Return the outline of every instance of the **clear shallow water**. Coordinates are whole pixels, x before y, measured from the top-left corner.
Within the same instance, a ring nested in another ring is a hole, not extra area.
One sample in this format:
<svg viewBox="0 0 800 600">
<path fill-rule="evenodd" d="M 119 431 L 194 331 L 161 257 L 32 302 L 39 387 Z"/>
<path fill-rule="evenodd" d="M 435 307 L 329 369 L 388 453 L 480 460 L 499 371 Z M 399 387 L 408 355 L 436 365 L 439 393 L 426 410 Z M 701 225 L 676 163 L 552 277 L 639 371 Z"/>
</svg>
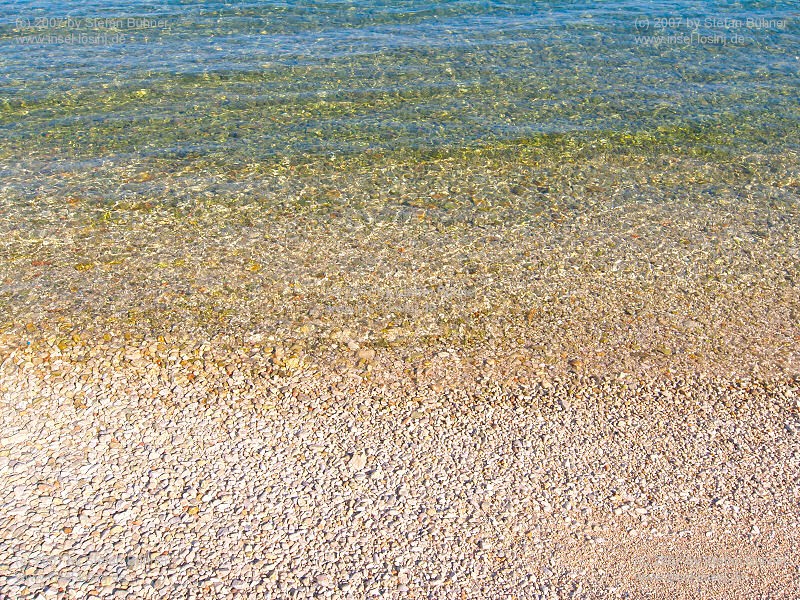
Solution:
<svg viewBox="0 0 800 600">
<path fill-rule="evenodd" d="M 730 352 L 741 365 L 795 346 L 797 255 L 800 27 L 790 4 L 626 3 L 420 2 L 154 3 L 0 2 L 0 330 L 26 345 L 31 330 L 187 332 L 195 339 L 262 330 L 324 352 L 343 331 L 385 345 L 475 347 L 490 343 L 529 348 L 539 364 L 582 355 L 593 346 L 609 365 L 637 365 L 648 352 L 672 360 L 727 365 Z M 686 319 L 699 324 L 692 334 L 680 328 Z"/>
<path fill-rule="evenodd" d="M 283 157 L 360 154 L 365 151 L 439 151 L 497 144 L 564 145 L 610 151 L 632 147 L 643 151 L 735 154 L 796 149 L 799 136 L 800 12 L 793 3 L 651 2 L 446 2 L 334 2 L 316 1 L 208 3 L 92 2 L 0 2 L 0 155 L 7 176 L 32 159 L 65 166 L 159 158 L 230 164 L 248 164 Z"/>
</svg>

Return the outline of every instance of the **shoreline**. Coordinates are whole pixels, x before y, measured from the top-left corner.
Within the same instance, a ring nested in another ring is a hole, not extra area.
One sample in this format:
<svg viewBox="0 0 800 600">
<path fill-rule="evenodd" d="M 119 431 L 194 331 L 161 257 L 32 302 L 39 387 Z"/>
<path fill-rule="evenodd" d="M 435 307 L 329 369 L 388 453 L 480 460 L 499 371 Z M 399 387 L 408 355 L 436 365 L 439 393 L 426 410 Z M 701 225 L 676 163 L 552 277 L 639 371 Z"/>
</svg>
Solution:
<svg viewBox="0 0 800 600">
<path fill-rule="evenodd" d="M 798 437 L 800 433 L 800 267 L 795 172 L 790 161 L 770 179 L 732 169 L 719 177 L 708 163 L 614 165 L 544 166 L 431 165 L 366 174 L 283 173 L 236 188 L 248 202 L 198 199 L 220 182 L 199 181 L 192 202 L 176 206 L 147 200 L 107 208 L 75 190 L 8 205 L 0 223 L 9 241 L 0 248 L 0 491 L 0 596 L 69 598 L 98 597 L 355 597 L 518 598 L 770 597 L 798 595 L 800 583 L 790 557 L 798 554 Z M 186 182 L 162 175 L 163 191 Z"/>
<path fill-rule="evenodd" d="M 173 336 L 184 347 L 209 342 L 273 352 L 319 364 L 348 362 L 359 348 L 401 359 L 462 347 L 478 362 L 490 357 L 519 362 L 532 372 L 541 364 L 601 376 L 625 371 L 758 375 L 800 373 L 800 268 L 796 169 L 790 159 L 766 169 L 771 175 L 698 161 L 633 159 L 628 166 L 596 159 L 584 165 L 532 163 L 506 164 L 479 161 L 387 166 L 369 173 L 329 170 L 276 173 L 261 180 L 240 180 L 229 199 L 217 198 L 176 208 L 140 189 L 143 201 L 104 208 L 80 193 L 84 184 L 76 181 L 74 191 L 8 205 L 0 223 L 8 241 L 0 250 L 0 343 L 7 351 L 34 343 L 42 352 L 54 344 L 102 346 L 105 336 L 134 338 L 136 347 Z M 166 191 L 189 183 L 166 174 L 155 177 Z M 198 181 L 194 200 L 223 181 Z"/>
</svg>

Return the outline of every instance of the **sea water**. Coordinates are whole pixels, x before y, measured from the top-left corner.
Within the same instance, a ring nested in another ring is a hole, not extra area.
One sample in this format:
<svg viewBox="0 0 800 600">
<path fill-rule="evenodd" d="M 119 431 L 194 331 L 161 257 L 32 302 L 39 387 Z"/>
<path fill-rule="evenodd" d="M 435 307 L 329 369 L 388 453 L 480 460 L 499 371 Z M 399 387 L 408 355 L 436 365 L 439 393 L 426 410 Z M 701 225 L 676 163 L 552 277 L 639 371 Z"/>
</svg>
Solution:
<svg viewBox="0 0 800 600">
<path fill-rule="evenodd" d="M 294 157 L 357 155 L 366 152 L 435 152 L 505 144 L 535 144 L 559 138 L 606 151 L 632 146 L 655 152 L 725 153 L 774 152 L 797 147 L 800 80 L 800 14 L 793 2 L 555 2 L 451 0 L 442 2 L 398 1 L 138 2 L 117 0 L 100 2 L 0 1 L 0 154 L 4 177 L 14 177 L 25 165 L 40 164 L 67 169 L 100 163 L 121 165 L 152 158 L 232 165 Z"/>
</svg>

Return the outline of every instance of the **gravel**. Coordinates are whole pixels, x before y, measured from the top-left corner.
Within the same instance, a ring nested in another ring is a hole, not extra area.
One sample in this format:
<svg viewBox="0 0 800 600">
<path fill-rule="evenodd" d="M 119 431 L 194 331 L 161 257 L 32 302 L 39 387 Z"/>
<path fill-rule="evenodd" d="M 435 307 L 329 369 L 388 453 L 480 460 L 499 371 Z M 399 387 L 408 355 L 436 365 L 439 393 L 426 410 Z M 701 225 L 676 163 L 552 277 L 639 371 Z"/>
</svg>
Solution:
<svg viewBox="0 0 800 600">
<path fill-rule="evenodd" d="M 342 376 L 312 369 L 264 378 L 258 386 L 211 367 L 186 385 L 165 386 L 186 370 L 178 362 L 157 367 L 157 356 L 188 355 L 190 349 L 162 347 L 116 367 L 59 357 L 37 362 L 27 351 L 13 351 L 2 361 L 2 448 L 0 452 L 0 589 L 7 598 L 166 597 L 326 598 L 331 597 L 530 598 L 665 597 L 698 592 L 711 598 L 723 593 L 765 598 L 800 594 L 797 569 L 800 384 L 797 379 L 632 378 L 623 374 L 596 377 L 540 371 L 540 381 L 510 386 L 496 380 L 491 369 L 452 385 L 413 384 L 381 363 L 382 383 L 359 381 L 356 368 Z M 208 348 L 237 371 L 247 372 L 234 353 Z"/>
</svg>

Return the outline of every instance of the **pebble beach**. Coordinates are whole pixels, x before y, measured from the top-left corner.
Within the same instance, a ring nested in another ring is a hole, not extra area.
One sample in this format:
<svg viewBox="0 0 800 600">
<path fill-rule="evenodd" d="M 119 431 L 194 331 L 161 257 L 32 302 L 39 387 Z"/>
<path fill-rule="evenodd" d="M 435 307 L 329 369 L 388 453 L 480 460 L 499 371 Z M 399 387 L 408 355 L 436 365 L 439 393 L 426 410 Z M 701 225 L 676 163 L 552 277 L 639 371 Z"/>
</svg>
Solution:
<svg viewBox="0 0 800 600">
<path fill-rule="evenodd" d="M 509 385 L 490 371 L 454 386 L 396 377 L 372 386 L 350 375 L 334 376 L 313 370 L 284 377 L 263 375 L 258 359 L 218 353 L 211 346 L 187 368 L 190 350 L 117 350 L 117 365 L 99 368 L 108 349 L 80 364 L 66 353 L 50 361 L 6 359 L 3 365 L 3 512 L 0 584 L 9 598 L 164 597 L 211 598 L 415 597 L 436 598 L 794 597 L 797 592 L 797 437 L 800 430 L 798 380 L 602 377 L 540 373 L 532 384 Z M 433 362 L 458 376 L 459 351 L 438 353 Z"/>
<path fill-rule="evenodd" d="M 0 55 L 0 600 L 388 598 L 392 599 L 800 599 L 800 117 L 797 110 L 799 24 L 790 3 L 603 3 L 302 1 L 150 5 L 129 0 L 1 2 Z"/>
<path fill-rule="evenodd" d="M 795 597 L 797 590 L 800 399 L 797 365 L 797 205 L 770 214 L 761 203 L 720 199 L 725 209 L 688 210 L 680 198 L 702 193 L 703 186 L 660 189 L 673 203 L 623 194 L 630 181 L 656 175 L 596 163 L 593 188 L 567 166 L 514 175 L 524 189 L 487 194 L 485 210 L 437 213 L 435 191 L 452 195 L 470 178 L 508 182 L 509 173 L 450 163 L 429 165 L 424 178 L 430 208 L 409 206 L 399 186 L 395 213 L 364 201 L 359 213 L 337 215 L 243 209 L 219 220 L 225 206 L 193 207 L 193 228 L 184 214 L 121 209 L 109 219 L 94 219 L 91 205 L 73 207 L 36 241 L 17 235 L 5 246 L 4 279 L 21 282 L 5 306 L 14 316 L 2 338 L 2 502 L 0 586 L 8 598 L 301 598 L 332 597 L 489 598 Z M 321 179 L 341 196 L 373 189 L 363 181 L 335 177 Z M 779 184 L 737 182 L 753 193 L 773 194 L 796 175 L 785 162 Z M 515 212 L 506 197 L 540 208 L 535 226 Z M 753 233 L 753 218 L 772 224 L 766 236 Z M 571 212 L 563 203 L 569 189 L 583 208 Z M 310 184 L 293 174 L 298 190 Z"/>
</svg>

